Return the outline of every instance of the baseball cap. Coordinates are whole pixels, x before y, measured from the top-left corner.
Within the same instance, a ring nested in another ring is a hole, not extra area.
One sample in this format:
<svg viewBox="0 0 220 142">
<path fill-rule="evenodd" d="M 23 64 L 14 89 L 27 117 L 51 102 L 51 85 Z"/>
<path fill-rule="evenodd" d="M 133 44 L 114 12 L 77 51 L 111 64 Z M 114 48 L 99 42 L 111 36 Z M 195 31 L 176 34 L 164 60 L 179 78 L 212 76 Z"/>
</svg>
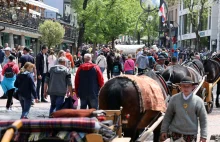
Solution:
<svg viewBox="0 0 220 142">
<path fill-rule="evenodd" d="M 11 48 L 9 47 L 7 47 L 3 50 L 7 51 L 11 51 Z"/>
</svg>

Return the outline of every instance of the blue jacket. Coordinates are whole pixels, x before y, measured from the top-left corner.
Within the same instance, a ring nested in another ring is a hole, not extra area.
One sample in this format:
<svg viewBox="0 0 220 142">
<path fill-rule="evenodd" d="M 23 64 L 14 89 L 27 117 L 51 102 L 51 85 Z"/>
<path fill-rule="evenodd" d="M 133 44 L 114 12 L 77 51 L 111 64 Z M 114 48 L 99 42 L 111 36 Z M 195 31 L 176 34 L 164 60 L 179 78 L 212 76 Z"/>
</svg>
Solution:
<svg viewBox="0 0 220 142">
<path fill-rule="evenodd" d="M 25 72 L 21 74 L 18 74 L 16 80 L 14 84 L 15 87 L 18 88 L 18 94 L 23 97 L 29 99 L 33 98 L 32 97 L 32 94 L 36 100 L 37 97 L 36 92 L 35 82 L 34 84 L 34 82 L 33 75 L 29 72 Z"/>
</svg>

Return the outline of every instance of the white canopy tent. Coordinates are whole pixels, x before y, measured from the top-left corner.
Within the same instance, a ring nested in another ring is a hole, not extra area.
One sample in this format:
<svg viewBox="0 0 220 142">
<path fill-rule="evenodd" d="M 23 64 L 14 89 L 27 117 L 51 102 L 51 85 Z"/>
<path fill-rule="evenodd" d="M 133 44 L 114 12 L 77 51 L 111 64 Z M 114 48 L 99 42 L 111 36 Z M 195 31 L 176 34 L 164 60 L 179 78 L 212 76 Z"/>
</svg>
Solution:
<svg viewBox="0 0 220 142">
<path fill-rule="evenodd" d="M 134 54 L 132 55 L 136 54 L 137 49 L 142 48 L 146 45 L 117 45 L 114 47 L 118 50 L 123 50 L 123 53 L 126 54 Z"/>
</svg>

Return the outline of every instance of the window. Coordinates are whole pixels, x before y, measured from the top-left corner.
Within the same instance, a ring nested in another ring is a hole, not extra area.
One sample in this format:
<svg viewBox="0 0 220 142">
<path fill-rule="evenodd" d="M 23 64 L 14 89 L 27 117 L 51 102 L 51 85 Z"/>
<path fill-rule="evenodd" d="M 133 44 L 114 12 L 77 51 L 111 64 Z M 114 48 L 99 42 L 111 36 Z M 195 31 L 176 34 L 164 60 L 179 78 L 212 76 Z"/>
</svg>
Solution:
<svg viewBox="0 0 220 142">
<path fill-rule="evenodd" d="M 177 8 L 175 11 L 175 22 L 177 22 L 178 18 Z"/>
<path fill-rule="evenodd" d="M 181 35 L 181 30 L 183 26 L 182 22 L 181 24 L 182 20 L 182 16 L 180 16 L 179 19 L 179 23 L 180 27 L 178 28 L 179 30 L 179 35 Z"/>
<path fill-rule="evenodd" d="M 173 21 L 173 10 L 169 12 L 169 15 L 170 21 Z"/>
<path fill-rule="evenodd" d="M 183 34 L 187 34 L 187 22 L 188 18 L 187 20 L 187 15 L 183 15 L 183 27 L 182 25 L 183 29 Z"/>
</svg>

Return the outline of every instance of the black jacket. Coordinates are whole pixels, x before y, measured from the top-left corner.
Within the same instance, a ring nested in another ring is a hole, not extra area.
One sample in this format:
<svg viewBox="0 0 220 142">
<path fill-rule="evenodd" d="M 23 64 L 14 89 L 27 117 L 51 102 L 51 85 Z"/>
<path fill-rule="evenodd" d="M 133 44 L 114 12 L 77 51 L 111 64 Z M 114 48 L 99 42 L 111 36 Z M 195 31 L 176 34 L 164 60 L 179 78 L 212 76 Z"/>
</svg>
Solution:
<svg viewBox="0 0 220 142">
<path fill-rule="evenodd" d="M 37 98 L 36 91 L 36 89 L 33 77 L 31 73 L 25 73 L 27 74 L 22 73 L 24 74 L 18 74 L 16 78 L 16 80 L 14 84 L 15 87 L 18 88 L 18 94 L 23 97 L 31 100 L 32 96 L 33 95 L 35 99 Z"/>
<path fill-rule="evenodd" d="M 42 75 L 43 75 L 44 67 L 44 57 L 42 52 L 38 53 L 38 55 L 36 57 L 36 64 L 37 76 Z M 48 54 L 46 54 L 46 65 L 47 69 L 46 74 L 48 71 Z"/>
</svg>

